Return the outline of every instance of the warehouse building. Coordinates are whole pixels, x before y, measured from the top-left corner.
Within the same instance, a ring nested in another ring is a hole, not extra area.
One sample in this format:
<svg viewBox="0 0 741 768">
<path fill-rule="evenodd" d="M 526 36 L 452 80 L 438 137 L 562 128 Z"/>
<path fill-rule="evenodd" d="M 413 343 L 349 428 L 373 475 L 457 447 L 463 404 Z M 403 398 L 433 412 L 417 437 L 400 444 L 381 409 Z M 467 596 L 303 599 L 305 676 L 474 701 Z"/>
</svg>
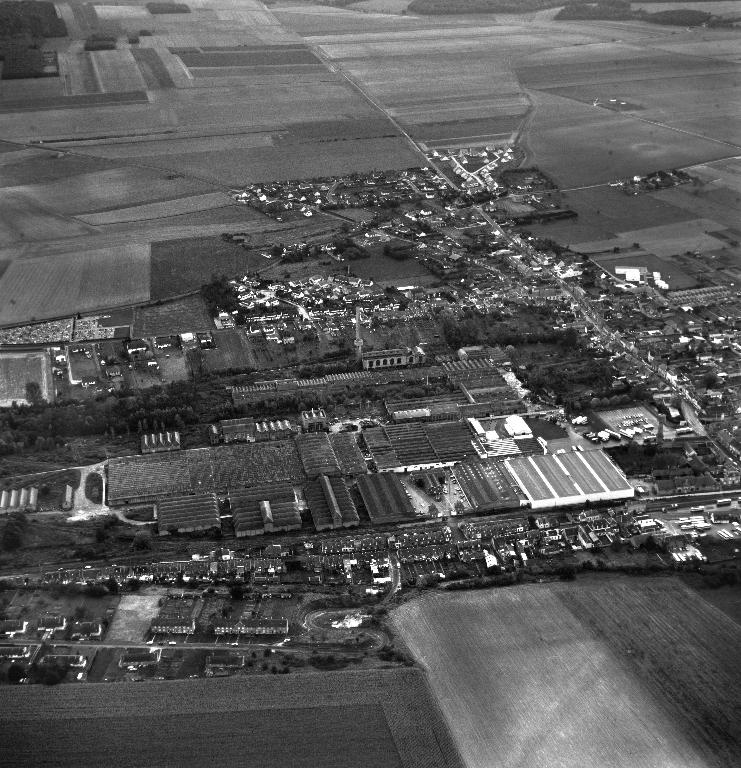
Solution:
<svg viewBox="0 0 741 768">
<path fill-rule="evenodd" d="M 236 537 L 244 537 L 300 529 L 301 519 L 298 502 L 293 487 L 290 483 L 277 483 L 232 491 L 228 494 Z"/>
<path fill-rule="evenodd" d="M 366 474 L 368 470 L 366 461 L 358 446 L 357 438 L 355 434 L 346 432 L 334 433 L 329 435 L 329 440 L 340 468 L 343 476 L 357 476 L 362 474 Z"/>
<path fill-rule="evenodd" d="M 526 505 L 528 500 L 525 494 L 507 471 L 502 461 L 476 459 L 467 461 L 460 464 L 454 469 L 454 474 L 473 511 L 485 513 L 516 509 Z"/>
<path fill-rule="evenodd" d="M 288 481 L 302 482 L 305 476 L 296 446 L 291 439 L 263 443 L 242 443 L 110 459 L 108 463 L 108 503 L 112 506 L 130 503 L 143 503 L 173 496 L 208 492 L 225 493 L 232 489 L 273 482 Z"/>
<path fill-rule="evenodd" d="M 468 458 L 475 458 L 479 454 L 473 443 L 473 435 L 466 423 L 459 422 L 421 423 L 413 422 L 386 426 L 365 430 L 363 437 L 379 471 L 405 472 L 436 468 L 449 467 Z"/>
<path fill-rule="evenodd" d="M 166 535 L 172 533 L 182 533 L 215 529 L 221 529 L 218 501 L 214 493 L 204 493 L 204 494 L 177 496 L 161 501 L 157 505 L 158 530 L 160 535 Z"/>
<path fill-rule="evenodd" d="M 415 519 L 414 509 L 405 489 L 397 475 L 393 473 L 382 473 L 361 476 L 358 482 L 358 488 L 371 521 L 374 524 L 385 524 L 411 521 Z"/>
<path fill-rule="evenodd" d="M 583 504 L 587 502 L 612 501 L 634 497 L 634 490 L 623 473 L 612 462 L 602 450 L 567 453 L 506 459 L 505 464 L 512 477 L 525 494 L 533 509 L 539 509 Z"/>
<path fill-rule="evenodd" d="M 314 525 L 317 531 L 353 527 L 359 525 L 359 517 L 355 506 L 346 483 L 342 478 L 322 476 L 305 487 L 304 493 Z"/>
<path fill-rule="evenodd" d="M 305 472 L 308 478 L 314 479 L 322 475 L 341 475 L 341 470 L 327 434 L 323 432 L 310 433 L 297 435 L 295 442 Z"/>
</svg>

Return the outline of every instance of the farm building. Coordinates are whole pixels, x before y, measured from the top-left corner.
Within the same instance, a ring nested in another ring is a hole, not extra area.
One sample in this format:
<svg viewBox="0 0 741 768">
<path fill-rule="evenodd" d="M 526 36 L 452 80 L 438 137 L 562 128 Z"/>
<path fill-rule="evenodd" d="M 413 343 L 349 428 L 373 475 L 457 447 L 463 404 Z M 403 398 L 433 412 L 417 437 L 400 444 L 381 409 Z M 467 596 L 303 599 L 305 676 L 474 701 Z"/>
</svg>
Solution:
<svg viewBox="0 0 741 768">
<path fill-rule="evenodd" d="M 304 432 L 311 432 L 326 431 L 328 428 L 328 420 L 325 410 L 320 408 L 316 409 L 312 408 L 301 412 L 299 422 Z"/>
<path fill-rule="evenodd" d="M 4 489 L 0 494 L 0 512 L 8 512 L 20 510 L 27 511 L 36 511 L 38 506 L 38 488 L 34 486 L 20 489 Z"/>
<path fill-rule="evenodd" d="M 290 483 L 277 483 L 233 491 L 228 494 L 236 537 L 252 536 L 268 533 L 295 530 L 301 528 L 301 518 L 296 495 Z"/>
<path fill-rule="evenodd" d="M 311 480 L 321 475 L 340 475 L 341 471 L 327 434 L 323 432 L 297 435 L 296 444 L 302 464 L 307 475 Z"/>
<path fill-rule="evenodd" d="M 160 535 L 165 535 L 175 531 L 179 533 L 208 530 L 214 528 L 220 529 L 220 521 L 218 501 L 214 493 L 204 493 L 202 494 L 172 497 L 157 503 L 157 510 L 158 528 Z"/>
<path fill-rule="evenodd" d="M 370 351 L 362 354 L 362 363 L 364 370 L 380 368 L 401 367 L 412 365 L 420 365 L 424 363 L 426 356 L 423 350 L 419 347 L 412 348 L 400 348 L 384 350 Z"/>
<path fill-rule="evenodd" d="M 277 419 L 256 422 L 255 429 L 255 437 L 258 442 L 290 438 L 297 432 L 297 428 L 286 419 Z"/>
<path fill-rule="evenodd" d="M 259 442 L 288 438 L 294 435 L 298 429 L 287 420 L 279 419 L 256 421 L 251 418 L 246 417 L 219 421 L 218 425 L 212 425 L 210 429 L 210 438 L 213 445 L 219 442 L 226 444 L 245 442 L 250 443 Z"/>
<path fill-rule="evenodd" d="M 337 477 L 328 477 L 323 475 L 305 487 L 304 493 L 316 531 L 331 529 L 352 527 L 359 525 L 359 518 L 356 508 L 344 479 Z"/>
<path fill-rule="evenodd" d="M 146 454 L 166 452 L 180 450 L 181 446 L 181 442 L 180 433 L 176 431 L 168 432 L 150 433 L 142 435 L 141 440 L 141 453 Z"/>
<path fill-rule="evenodd" d="M 361 494 L 366 509 L 373 524 L 385 524 L 415 520 L 414 509 L 399 478 L 394 473 L 382 473 L 361 476 L 358 482 L 358 488 Z"/>
<path fill-rule="evenodd" d="M 256 430 L 255 424 L 255 420 L 251 418 L 237 418 L 239 419 L 221 420 L 218 425 L 211 427 L 215 432 L 217 442 L 220 436 L 220 440 L 227 444 L 235 442 L 255 442 L 256 438 L 255 434 Z"/>
<path fill-rule="evenodd" d="M 29 392 L 27 386 L 30 382 L 39 386 L 39 396 L 48 402 L 54 402 L 55 390 L 53 382 L 51 360 L 48 354 L 44 352 L 4 353 L 0 354 L 0 408 L 11 407 L 14 402 L 20 405 L 29 404 L 28 399 Z"/>
<path fill-rule="evenodd" d="M 343 476 L 355 476 L 367 473 L 368 469 L 365 459 L 359 448 L 356 435 L 352 433 L 342 432 L 330 434 L 329 440 Z"/>
<path fill-rule="evenodd" d="M 623 474 L 612 462 L 603 451 L 596 450 L 507 459 L 505 463 L 510 473 L 527 497 L 533 509 L 583 504 L 587 501 L 609 501 L 634 497 L 634 489 Z"/>
<path fill-rule="evenodd" d="M 464 462 L 458 465 L 455 470 L 455 475 L 462 490 L 474 511 L 481 512 L 501 511 L 518 508 L 526 503 L 526 496 L 512 479 L 500 461 L 474 459 Z"/>
<path fill-rule="evenodd" d="M 460 406 L 470 401 L 460 392 L 445 396 L 428 397 L 395 402 L 389 401 L 384 402 L 384 406 L 388 415 L 394 423 L 401 423 L 413 421 L 457 421 L 460 417 Z"/>
</svg>

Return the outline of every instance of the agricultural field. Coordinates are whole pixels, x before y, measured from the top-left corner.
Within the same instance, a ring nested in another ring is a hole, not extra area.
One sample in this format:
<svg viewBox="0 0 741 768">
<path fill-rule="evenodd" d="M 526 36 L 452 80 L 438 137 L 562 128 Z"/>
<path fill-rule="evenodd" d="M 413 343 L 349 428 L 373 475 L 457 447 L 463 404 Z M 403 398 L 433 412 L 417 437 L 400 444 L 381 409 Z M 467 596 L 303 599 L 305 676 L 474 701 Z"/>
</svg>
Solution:
<svg viewBox="0 0 741 768">
<path fill-rule="evenodd" d="M 214 324 L 200 295 L 196 294 L 182 298 L 142 307 L 137 307 L 134 312 L 133 333 L 135 337 L 143 337 L 175 335 L 186 330 L 197 332 L 213 330 Z"/>
<path fill-rule="evenodd" d="M 118 168 L 66 176 L 38 183 L 31 183 L 0 189 L 0 195 L 22 195 L 28 202 L 62 214 L 84 214 L 102 211 L 110 211 L 165 200 L 174 200 L 208 192 L 212 193 L 212 187 L 200 181 L 171 175 L 149 168 Z M 33 181 L 33 170 L 28 177 L 29 182 Z M 56 160 L 47 160 L 49 164 Z"/>
<path fill-rule="evenodd" d="M 9 407 L 15 402 L 22 404 L 27 402 L 27 384 L 32 383 L 38 384 L 41 397 L 48 402 L 54 402 L 55 392 L 51 369 L 51 361 L 48 354 L 43 351 L 22 353 L 0 353 L 0 407 Z"/>
<path fill-rule="evenodd" d="M 87 224 L 97 226 L 166 218 L 227 207 L 235 207 L 224 193 L 215 192 L 205 194 L 117 209 L 99 213 L 80 215 L 77 218 Z"/>
<path fill-rule="evenodd" d="M 436 281 L 436 277 L 415 259 L 397 260 L 379 253 L 373 255 L 369 258 L 353 261 L 350 265 L 350 270 L 353 275 L 363 278 L 369 278 L 380 283 L 397 285 L 413 283 L 418 285 Z"/>
<path fill-rule="evenodd" d="M 99 766 L 115 753 L 117 765 L 123 768 L 145 765 L 156 767 L 208 764 L 216 748 L 225 762 L 274 768 L 316 766 L 318 754 L 326 768 L 462 768 L 461 760 L 420 671 L 407 669 L 234 678 L 150 682 L 144 685 L 106 685 L 60 686 L 52 690 L 21 685 L 7 690 L 0 721 L 7 736 L 0 747 L 0 762 L 9 768 L 38 765 L 42 758 L 49 765 Z"/>
<path fill-rule="evenodd" d="M 150 270 L 149 248 L 145 246 L 120 244 L 119 248 L 61 254 L 53 257 L 21 258 L 12 261 L 0 279 L 0 324 L 19 324 L 25 321 L 59 317 L 111 307 L 145 302 L 149 300 Z"/>
<path fill-rule="evenodd" d="M 253 350 L 252 345 L 242 329 L 238 328 L 217 330 L 213 334 L 215 348 L 202 351 L 202 357 L 203 365 L 205 370 L 212 372 L 250 368 L 257 368 L 258 366 Z"/>
<path fill-rule="evenodd" d="M 696 768 L 737 764 L 741 758 L 741 736 L 738 689 L 741 678 L 741 660 L 734 651 L 741 637 L 741 627 L 675 579 L 581 578 L 578 585 L 555 583 L 451 594 L 434 593 L 407 603 L 391 612 L 392 624 L 424 668 L 469 768 L 490 768 L 492 755 L 498 755 L 502 766 L 614 766 Z"/>
<path fill-rule="evenodd" d="M 650 42 L 620 41 L 585 47 L 552 51 L 547 64 L 530 57 L 519 61 L 516 70 L 522 84 L 529 89 L 536 108 L 526 138 L 533 160 L 565 187 L 592 184 L 664 168 L 680 167 L 738 154 L 741 129 L 737 111 L 739 65 L 721 55 L 716 58 L 710 44 L 702 58 L 686 54 L 679 43 L 665 44 L 666 30 L 652 31 Z M 617 112 L 603 107 L 613 99 L 626 102 L 629 112 Z M 695 33 L 686 33 L 691 43 Z M 722 42 L 724 33 L 717 33 Z"/>
</svg>

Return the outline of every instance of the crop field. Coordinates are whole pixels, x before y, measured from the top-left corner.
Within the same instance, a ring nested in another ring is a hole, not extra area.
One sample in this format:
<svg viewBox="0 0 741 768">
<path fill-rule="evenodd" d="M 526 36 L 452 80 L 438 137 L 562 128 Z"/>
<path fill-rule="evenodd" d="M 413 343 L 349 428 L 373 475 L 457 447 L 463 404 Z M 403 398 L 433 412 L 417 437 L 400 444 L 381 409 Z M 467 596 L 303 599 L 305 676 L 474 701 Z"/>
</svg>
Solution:
<svg viewBox="0 0 741 768">
<path fill-rule="evenodd" d="M 104 685 L 60 686 L 52 690 L 27 686 L 9 687 L 0 719 L 6 736 L 0 746 L 0 762 L 9 768 L 22 768 L 44 764 L 52 766 L 73 765 L 83 768 L 102 765 L 114 754 L 119 768 L 205 765 L 211 761 L 215 749 L 226 763 L 271 768 L 314 768 L 321 754 L 321 765 L 331 768 L 462 768 L 462 762 L 419 670 L 381 670 L 243 678 L 186 680 L 140 685 Z"/>
<path fill-rule="evenodd" d="M 712 220 L 695 218 L 688 220 L 636 229 L 617 233 L 616 239 L 575 244 L 576 249 L 587 253 L 611 250 L 614 245 L 629 249 L 634 243 L 638 243 L 642 249 L 654 255 L 656 270 L 673 277 L 672 288 L 680 289 L 694 286 L 695 282 L 691 275 L 684 272 L 676 265 L 668 269 L 665 259 L 697 249 L 707 253 L 717 249 L 723 244 L 713 233 L 721 232 L 725 228 L 720 224 Z M 610 260 L 620 261 L 630 257 L 624 255 L 620 257 L 611 255 L 599 256 L 609 265 Z M 646 266 L 651 266 L 647 260 Z"/>
<path fill-rule="evenodd" d="M 489 768 L 492 754 L 500 757 L 500 766 L 595 766 L 696 768 L 736 764 L 739 759 L 738 687 L 741 662 L 732 650 L 741 638 L 741 628 L 677 581 L 582 579 L 578 586 L 557 584 L 507 588 L 484 592 L 427 595 L 392 612 L 392 623 L 425 668 L 469 768 Z"/>
<path fill-rule="evenodd" d="M 83 224 L 68 219 L 52 212 L 26 195 L 12 189 L 0 189 L 0 243 L 7 245 L 14 242 L 31 241 L 42 241 L 47 239 L 72 237 L 86 234 L 88 230 Z"/>
<path fill-rule="evenodd" d="M 159 299 L 199 289 L 204 284 L 209 281 L 213 274 L 232 276 L 243 273 L 255 265 L 256 258 L 239 245 L 213 237 L 202 237 L 183 240 L 172 240 L 153 243 L 151 250 L 151 291 L 152 299 Z M 183 268 L 187 263 L 187 270 Z"/>
<path fill-rule="evenodd" d="M 509 64 L 509 56 L 524 45 L 530 51 L 543 45 L 516 30 L 494 27 L 462 28 L 452 27 L 438 29 L 350 35 L 339 35 L 316 39 L 322 50 L 373 93 L 390 113 L 422 140 L 463 140 L 469 137 L 484 142 L 489 137 L 510 132 L 526 112 L 527 102 Z"/>
<path fill-rule="evenodd" d="M 210 151 L 225 151 L 237 149 L 271 146 L 274 142 L 273 135 L 268 132 L 257 131 L 248 133 L 238 132 L 232 135 L 211 135 L 200 137 L 185 136 L 176 138 L 149 139 L 145 137 L 108 144 L 91 144 L 86 146 L 97 154 L 112 160 L 125 160 L 131 158 L 146 158 L 159 155 L 172 155 L 192 153 L 206 153 Z"/>
<path fill-rule="evenodd" d="M 741 124 L 735 104 L 738 100 L 739 64 L 727 59 L 723 53 L 716 58 L 712 46 L 705 47 L 703 57 L 687 55 L 680 44 L 664 44 L 665 31 L 650 31 L 656 42 L 648 46 L 618 42 L 551 51 L 547 65 L 533 56 L 519 61 L 516 71 L 522 83 L 530 90 L 537 108 L 528 133 L 528 143 L 536 162 L 565 186 L 596 183 L 668 167 L 684 166 L 737 154 L 741 139 Z M 633 113 L 617 113 L 591 105 L 595 99 L 607 104 L 614 99 L 638 106 L 640 110 Z"/>
<path fill-rule="evenodd" d="M 203 362 L 205 370 L 214 372 L 235 369 L 251 368 L 255 369 L 259 367 L 250 342 L 240 328 L 213 331 L 215 349 L 203 350 Z"/>
<path fill-rule="evenodd" d="M 319 141 L 254 148 L 194 152 L 175 155 L 156 155 L 151 158 L 152 162 L 176 172 L 189 173 L 227 185 L 237 185 L 276 179 L 298 179 L 322 176 L 338 176 L 354 171 L 360 172 L 378 169 L 401 169 L 419 165 L 420 157 L 410 149 L 406 140 L 393 136 L 379 138 Z"/>
<path fill-rule="evenodd" d="M 222 192 L 214 192 L 193 196 L 129 207 L 97 213 L 78 215 L 77 218 L 87 224 L 97 226 L 144 220 L 159 219 L 186 214 L 232 206 L 234 205 L 228 197 Z"/>
<path fill-rule="evenodd" d="M 120 600 L 106 635 L 106 641 L 111 642 L 123 641 L 128 642 L 141 642 L 148 631 L 152 620 L 159 613 L 159 602 L 162 594 L 151 594 L 144 595 L 123 595 Z"/>
<path fill-rule="evenodd" d="M 6 144 L 7 151 L 0 155 L 0 166 L 3 170 L 0 174 L 0 188 L 46 183 L 113 169 L 118 165 L 108 160 L 92 157 L 64 155 L 60 157 L 45 150 L 22 148 L 18 145 Z"/>
<path fill-rule="evenodd" d="M 168 178 L 166 174 L 149 168 L 115 168 L 34 184 L 27 184 L 0 190 L 0 194 L 22 194 L 31 202 L 61 214 L 78 214 L 138 205 L 212 191 L 211 187 L 203 182 L 180 177 Z"/>
<path fill-rule="evenodd" d="M 654 225 L 658 222 L 665 224 L 681 223 L 696 218 L 695 214 L 672 203 L 663 193 L 635 196 L 628 196 L 619 189 L 605 186 L 563 192 L 562 197 L 563 205 L 578 212 L 578 218 L 527 226 L 532 231 L 565 244 L 584 243 L 618 237 L 618 233 Z M 609 250 L 618 243 L 613 243 L 604 247 Z"/>
<path fill-rule="evenodd" d="M 149 301 L 150 269 L 149 246 L 121 244 L 117 249 L 93 250 L 62 254 L 50 257 L 16 259 L 11 262 L 0 280 L 0 324 L 10 324 L 58 317 L 88 311 Z"/>
<path fill-rule="evenodd" d="M 382 283 L 394 283 L 401 279 L 410 278 L 411 282 L 417 282 L 417 278 L 429 278 L 432 274 L 415 259 L 398 260 L 380 254 L 373 254 L 370 258 L 354 261 L 350 265 L 350 270 L 356 277 L 369 278 Z"/>
<path fill-rule="evenodd" d="M 200 295 L 193 295 L 155 305 L 136 308 L 134 312 L 133 332 L 136 337 L 143 337 L 173 335 L 186 330 L 197 332 L 213 330 L 213 322 Z"/>
<path fill-rule="evenodd" d="M 641 121 L 625 113 L 618 113 L 540 92 L 534 96 L 537 106 L 527 134 L 527 143 L 531 153 L 531 161 L 545 171 L 563 188 L 568 188 L 607 182 L 664 168 L 684 167 L 700 161 L 715 160 L 732 154 L 732 150 L 726 145 L 688 134 L 681 134 L 668 128 Z"/>
<path fill-rule="evenodd" d="M 159 51 L 154 48 L 138 47 L 131 49 L 131 53 L 139 68 L 148 88 L 152 89 L 171 88 L 175 88 L 175 83 L 162 58 Z"/>
<path fill-rule="evenodd" d="M 20 403 L 26 402 L 26 385 L 31 382 L 38 384 L 43 398 L 48 402 L 53 402 L 55 393 L 51 373 L 51 363 L 48 355 L 44 352 L 30 352 L 26 353 L 0 353 L 0 407 L 10 407 L 14 401 Z"/>
<path fill-rule="evenodd" d="M 132 54 L 130 49 L 99 51 L 89 53 L 92 66 L 95 72 L 102 91 L 108 93 L 137 91 L 146 89 L 146 84 L 137 63 Z"/>
</svg>

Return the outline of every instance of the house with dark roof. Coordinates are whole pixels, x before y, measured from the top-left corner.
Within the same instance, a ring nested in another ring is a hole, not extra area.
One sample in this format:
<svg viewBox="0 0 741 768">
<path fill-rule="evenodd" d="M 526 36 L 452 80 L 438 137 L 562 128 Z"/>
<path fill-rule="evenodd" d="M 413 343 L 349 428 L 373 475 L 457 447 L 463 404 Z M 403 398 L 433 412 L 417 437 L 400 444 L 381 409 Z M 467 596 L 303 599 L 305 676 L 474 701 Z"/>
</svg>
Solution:
<svg viewBox="0 0 741 768">
<path fill-rule="evenodd" d="M 61 631 L 67 628 L 67 621 L 66 617 L 60 614 L 45 614 L 38 618 L 37 627 L 38 631 L 43 632 L 50 632 Z"/>
</svg>

